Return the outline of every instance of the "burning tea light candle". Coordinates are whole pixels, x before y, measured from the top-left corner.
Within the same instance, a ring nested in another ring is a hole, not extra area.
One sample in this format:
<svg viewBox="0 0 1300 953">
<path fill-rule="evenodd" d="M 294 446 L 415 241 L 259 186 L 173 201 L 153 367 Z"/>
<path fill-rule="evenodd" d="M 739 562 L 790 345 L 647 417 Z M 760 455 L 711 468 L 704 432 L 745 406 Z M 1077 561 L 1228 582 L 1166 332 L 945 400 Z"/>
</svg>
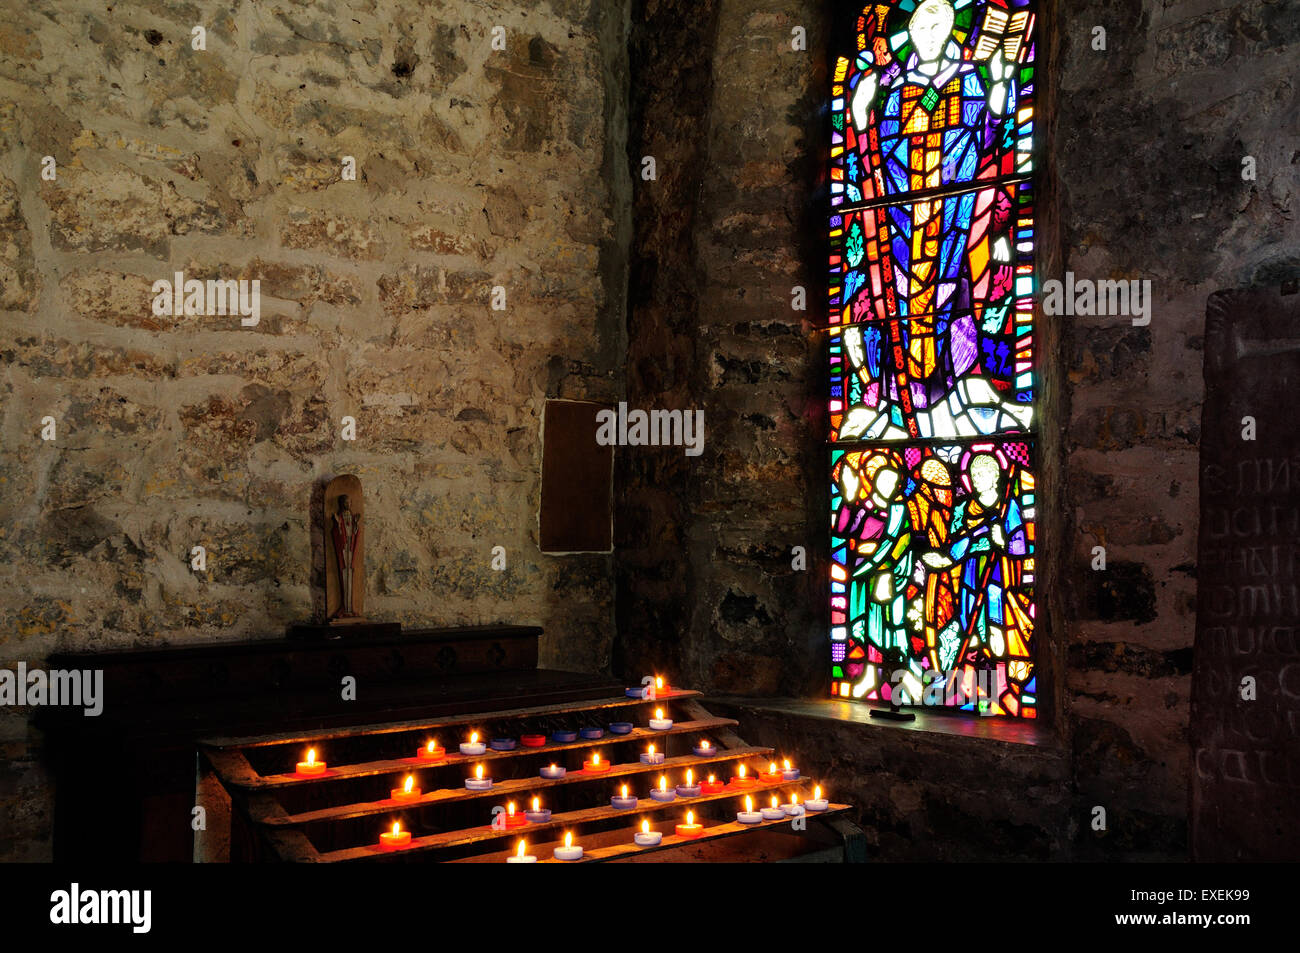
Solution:
<svg viewBox="0 0 1300 953">
<path fill-rule="evenodd" d="M 737 774 L 731 778 L 730 783 L 736 787 L 745 788 L 753 787 L 758 782 L 752 777 L 747 775 L 747 765 L 741 764 L 738 768 Z"/>
<path fill-rule="evenodd" d="M 799 802 L 797 793 L 791 795 L 791 801 L 781 806 L 787 816 L 794 816 L 803 814 L 805 809 Z"/>
<path fill-rule="evenodd" d="M 661 676 L 655 676 L 654 687 L 655 697 L 659 697 L 669 692 L 670 690 L 665 681 Z"/>
<path fill-rule="evenodd" d="M 648 722 L 650 729 L 662 731 L 670 729 L 673 723 L 671 719 L 664 717 L 664 713 L 662 709 L 656 708 L 654 717 Z"/>
<path fill-rule="evenodd" d="M 664 760 L 664 753 L 656 751 L 655 745 L 652 744 L 648 746 L 647 751 L 642 753 L 639 757 L 641 763 L 650 764 L 661 764 Z"/>
<path fill-rule="evenodd" d="M 550 809 L 541 808 L 540 797 L 534 797 L 531 802 L 531 807 L 525 814 L 527 821 L 531 823 L 543 823 L 548 822 L 551 818 L 552 813 Z"/>
<path fill-rule="evenodd" d="M 698 797 L 701 793 L 701 786 L 694 779 L 693 771 L 689 769 L 686 772 L 686 777 L 685 784 L 678 785 L 676 788 L 677 795 L 684 798 L 691 798 Z"/>
<path fill-rule="evenodd" d="M 736 818 L 738 823 L 747 824 L 756 824 L 762 821 L 762 814 L 753 810 L 752 798 L 747 794 L 744 799 L 745 809 L 737 813 Z"/>
<path fill-rule="evenodd" d="M 808 811 L 817 812 L 828 810 L 828 800 L 822 796 L 822 790 L 820 786 L 815 786 L 813 798 L 806 801 L 804 806 Z"/>
<path fill-rule="evenodd" d="M 792 766 L 789 759 L 783 759 L 783 765 L 782 776 L 785 781 L 793 781 L 800 779 L 800 770 Z"/>
<path fill-rule="evenodd" d="M 400 822 L 395 822 L 391 831 L 381 833 L 380 838 L 381 847 L 388 849 L 397 849 L 409 845 L 411 841 L 411 832 L 400 830 Z"/>
<path fill-rule="evenodd" d="M 702 790 L 704 794 L 713 794 L 720 793 L 725 787 L 724 783 L 716 780 L 715 775 L 709 774 L 702 785 Z"/>
<path fill-rule="evenodd" d="M 465 779 L 465 787 L 469 790 L 481 791 L 490 789 L 493 783 L 492 778 L 484 776 L 484 768 L 482 764 L 478 764 L 475 768 L 474 776 Z"/>
<path fill-rule="evenodd" d="M 479 736 L 477 732 L 472 732 L 469 737 L 469 741 L 461 743 L 459 746 L 460 754 L 468 756 L 479 756 L 485 753 L 486 748 L 485 744 L 479 741 Z"/>
<path fill-rule="evenodd" d="M 543 734 L 526 734 L 521 736 L 520 743 L 526 747 L 533 748 L 538 748 L 544 746 L 546 742 L 546 736 Z"/>
<path fill-rule="evenodd" d="M 779 820 L 786 818 L 786 811 L 778 804 L 778 796 L 772 795 L 769 807 L 762 808 L 761 814 L 762 820 Z"/>
<path fill-rule="evenodd" d="M 403 787 L 398 789 L 390 789 L 391 800 L 400 803 L 411 803 L 419 800 L 421 796 L 421 790 L 414 787 L 414 777 L 411 775 L 407 775 Z"/>
<path fill-rule="evenodd" d="M 316 753 L 314 748 L 308 749 L 305 761 L 297 763 L 296 769 L 296 773 L 301 776 L 319 776 L 324 774 L 327 769 L 326 763 L 322 761 L 316 761 Z"/>
<path fill-rule="evenodd" d="M 514 750 L 517 744 L 514 738 L 497 738 L 491 740 L 490 745 L 493 750 L 504 751 Z"/>
<path fill-rule="evenodd" d="M 420 760 L 431 761 L 444 759 L 446 755 L 446 749 L 438 745 L 436 739 L 431 739 L 426 745 L 417 751 L 417 758 Z"/>
<path fill-rule="evenodd" d="M 703 826 L 695 822 L 693 812 L 688 811 L 686 815 L 686 819 L 685 823 L 676 825 L 675 829 L 676 835 L 686 838 L 697 838 L 701 836 L 703 832 Z"/>
<path fill-rule="evenodd" d="M 505 824 L 507 829 L 514 828 L 526 825 L 529 821 L 525 815 L 517 813 L 515 802 L 508 802 L 505 814 Z"/>
<path fill-rule="evenodd" d="M 616 722 L 608 724 L 609 730 L 612 734 L 621 735 L 629 734 L 633 730 L 634 726 L 631 722 Z"/>
<path fill-rule="evenodd" d="M 577 740 L 577 732 L 573 730 L 557 730 L 552 733 L 552 740 L 556 743 L 566 744 Z"/>
<path fill-rule="evenodd" d="M 589 773 L 605 773 L 609 771 L 611 767 L 610 763 L 601 761 L 599 753 L 593 753 L 591 760 L 583 762 L 583 771 Z"/>
<path fill-rule="evenodd" d="M 760 780 L 765 783 L 778 783 L 783 780 L 783 776 L 777 769 L 775 762 L 770 762 L 768 771 L 760 774 Z"/>
<path fill-rule="evenodd" d="M 537 857 L 526 853 L 526 842 L 521 839 L 518 843 L 516 854 L 507 857 L 507 863 L 537 863 Z"/>
<path fill-rule="evenodd" d="M 711 745 L 707 739 L 703 739 L 698 746 L 694 747 L 693 750 L 696 755 L 702 757 L 710 757 L 715 755 L 717 749 Z"/>
<path fill-rule="evenodd" d="M 630 809 L 636 807 L 638 803 L 638 799 L 634 796 L 629 795 L 629 789 L 627 784 L 621 786 L 621 794 L 611 797 L 611 804 L 614 808 L 622 810 Z"/>
<path fill-rule="evenodd" d="M 641 830 L 634 835 L 634 841 L 636 845 L 644 847 L 657 846 L 661 843 L 663 835 L 659 832 L 650 830 L 650 822 L 646 819 L 642 824 Z"/>
<path fill-rule="evenodd" d="M 676 796 L 676 790 L 668 788 L 666 776 L 660 776 L 659 782 L 659 786 L 651 791 L 651 796 L 654 800 L 662 802 L 668 802 L 674 800 Z"/>
<path fill-rule="evenodd" d="M 566 768 L 558 766 L 554 764 L 540 768 L 540 777 L 548 779 L 559 779 L 564 778 L 567 772 Z"/>
<path fill-rule="evenodd" d="M 575 861 L 580 859 L 583 854 L 583 847 L 573 845 L 573 836 L 572 832 L 566 832 L 563 847 L 556 847 L 554 850 L 554 856 L 557 860 L 566 861 Z"/>
</svg>

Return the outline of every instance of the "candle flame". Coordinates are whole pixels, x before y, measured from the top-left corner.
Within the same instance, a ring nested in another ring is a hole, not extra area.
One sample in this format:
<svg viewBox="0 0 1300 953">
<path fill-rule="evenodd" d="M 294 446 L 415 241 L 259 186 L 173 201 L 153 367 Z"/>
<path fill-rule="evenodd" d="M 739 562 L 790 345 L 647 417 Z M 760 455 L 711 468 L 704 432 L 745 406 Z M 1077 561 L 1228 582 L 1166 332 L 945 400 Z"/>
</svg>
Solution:
<svg viewBox="0 0 1300 953">
<path fill-rule="evenodd" d="M 507 808 L 509 816 L 513 817 L 515 814 L 515 803 L 512 801 L 508 803 Z"/>
<path fill-rule="evenodd" d="M 776 771 L 776 766 L 775 762 L 769 762 L 769 774 L 774 774 Z"/>
<path fill-rule="evenodd" d="M 655 745 L 650 744 L 648 748 L 648 752 L 651 757 L 653 757 L 655 750 Z"/>
<path fill-rule="evenodd" d="M 663 710 L 658 707 L 655 711 L 655 716 L 656 720 L 662 720 L 664 716 L 663 715 Z"/>
<path fill-rule="evenodd" d="M 621 786 L 621 797 L 625 799 L 628 797 L 628 786 L 625 784 Z"/>
<path fill-rule="evenodd" d="M 393 826 L 392 833 L 395 837 L 400 831 L 400 822 L 395 822 Z"/>
<path fill-rule="evenodd" d="M 771 808 L 777 808 L 779 805 L 778 799 L 776 795 L 772 795 L 771 800 Z"/>
<path fill-rule="evenodd" d="M 703 739 L 701 743 L 701 747 L 705 749 L 709 748 L 709 743 L 707 739 Z"/>
<path fill-rule="evenodd" d="M 469 740 L 470 744 L 477 744 L 479 736 L 477 732 L 471 732 Z"/>
<path fill-rule="evenodd" d="M 521 858 L 525 856 L 525 849 L 526 845 L 525 841 L 521 839 L 518 843 L 517 856 Z"/>
<path fill-rule="evenodd" d="M 550 771 L 555 772 L 557 769 L 557 765 L 554 763 L 552 763 L 549 768 Z"/>
<path fill-rule="evenodd" d="M 650 833 L 650 828 L 649 821 L 645 819 L 642 823 L 642 833 Z"/>
<path fill-rule="evenodd" d="M 663 689 L 663 681 L 662 677 L 656 676 L 656 689 Z"/>
<path fill-rule="evenodd" d="M 566 832 L 565 837 L 565 842 L 564 846 L 567 848 L 572 846 L 573 836 L 572 832 Z"/>
<path fill-rule="evenodd" d="M 408 775 L 405 780 L 404 788 L 404 792 L 408 794 L 412 792 L 414 779 L 412 775 Z"/>
<path fill-rule="evenodd" d="M 752 812 L 752 799 L 749 795 L 745 795 L 745 802 L 746 812 Z"/>
<path fill-rule="evenodd" d="M 659 787 L 661 791 L 666 790 L 666 776 L 661 775 Z"/>
<path fill-rule="evenodd" d="M 791 763 L 788 759 L 784 759 L 784 769 L 787 771 L 791 770 Z"/>
<path fill-rule="evenodd" d="M 693 770 L 688 769 L 686 773 L 686 781 L 688 787 L 692 786 L 693 778 Z"/>
<path fill-rule="evenodd" d="M 484 766 L 480 764 L 475 767 L 475 775 L 477 780 L 482 780 L 484 773 Z"/>
<path fill-rule="evenodd" d="M 687 826 L 693 825 L 694 821 L 694 816 L 692 811 L 688 811 L 686 817 L 686 822 Z"/>
<path fill-rule="evenodd" d="M 532 811 L 536 812 L 540 810 L 540 797 L 534 797 L 532 801 Z"/>
<path fill-rule="evenodd" d="M 436 739 L 428 741 L 427 747 L 427 751 L 431 754 L 436 750 Z"/>
<path fill-rule="evenodd" d="M 791 805 L 798 805 L 798 797 L 797 793 L 793 793 L 791 797 Z"/>
<path fill-rule="evenodd" d="M 707 779 L 709 784 L 715 784 L 715 774 L 710 773 Z"/>
<path fill-rule="evenodd" d="M 306 763 L 310 765 L 315 763 L 315 748 L 310 748 L 307 755 Z"/>
<path fill-rule="evenodd" d="M 814 793 L 814 800 L 821 800 L 821 794 L 822 790 L 820 786 L 815 786 Z"/>
<path fill-rule="evenodd" d="M 593 766 L 599 765 L 600 761 L 600 757 L 598 753 L 594 753 L 592 761 Z"/>
<path fill-rule="evenodd" d="M 740 778 L 744 778 L 746 775 L 746 766 L 742 764 L 739 766 L 739 770 L 738 774 Z"/>
</svg>

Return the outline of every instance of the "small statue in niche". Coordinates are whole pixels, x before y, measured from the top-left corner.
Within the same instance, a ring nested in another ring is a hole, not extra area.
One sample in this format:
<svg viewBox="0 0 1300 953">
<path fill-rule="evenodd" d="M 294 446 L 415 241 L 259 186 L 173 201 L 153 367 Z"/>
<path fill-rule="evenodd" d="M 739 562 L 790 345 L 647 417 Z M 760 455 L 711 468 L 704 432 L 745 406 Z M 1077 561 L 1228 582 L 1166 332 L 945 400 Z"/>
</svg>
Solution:
<svg viewBox="0 0 1300 953">
<path fill-rule="evenodd" d="M 362 516 L 351 511 L 348 494 L 339 494 L 337 501 L 338 510 L 331 518 L 331 531 L 339 583 L 340 605 L 333 618 L 341 620 L 360 616 L 354 609 L 354 574 L 361 533 Z"/>
</svg>

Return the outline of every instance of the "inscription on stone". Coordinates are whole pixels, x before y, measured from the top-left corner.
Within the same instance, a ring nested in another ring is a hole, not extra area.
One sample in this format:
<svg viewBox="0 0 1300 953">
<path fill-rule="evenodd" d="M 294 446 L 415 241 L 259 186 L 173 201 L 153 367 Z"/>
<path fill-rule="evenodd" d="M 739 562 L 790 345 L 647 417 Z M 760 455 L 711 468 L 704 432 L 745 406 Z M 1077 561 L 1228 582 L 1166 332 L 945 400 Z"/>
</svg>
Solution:
<svg viewBox="0 0 1300 953">
<path fill-rule="evenodd" d="M 1296 629 L 1300 616 L 1300 413 L 1296 402 L 1300 392 L 1300 296 L 1262 290 L 1221 292 L 1209 298 L 1204 343 L 1206 384 L 1200 443 L 1200 520 L 1197 568 L 1198 594 L 1191 709 L 1191 853 L 1196 861 L 1300 860 L 1300 825 L 1294 824 L 1294 806 L 1300 798 L 1300 659 Z"/>
</svg>

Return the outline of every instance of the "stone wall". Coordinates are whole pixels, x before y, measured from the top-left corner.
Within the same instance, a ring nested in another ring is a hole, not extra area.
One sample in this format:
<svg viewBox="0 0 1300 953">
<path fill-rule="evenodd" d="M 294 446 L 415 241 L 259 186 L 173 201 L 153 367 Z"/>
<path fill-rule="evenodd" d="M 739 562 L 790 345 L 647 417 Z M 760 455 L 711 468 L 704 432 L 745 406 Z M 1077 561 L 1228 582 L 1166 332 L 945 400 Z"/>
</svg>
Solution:
<svg viewBox="0 0 1300 953">
<path fill-rule="evenodd" d="M 368 615 L 412 624 L 512 622 L 544 625 L 543 665 L 608 671 L 614 621 L 611 556 L 542 557 L 537 547 L 541 412 L 546 397 L 617 399 L 622 394 L 626 250 L 630 225 L 626 162 L 626 8 L 608 0 L 504 2 L 125 2 L 108 5 L 71 0 L 7 6 L 0 30 L 0 346 L 0 661 L 36 665 L 51 651 L 275 636 L 309 612 L 307 508 L 312 482 L 329 473 L 356 472 L 366 486 Z M 39 744 L 21 711 L 9 710 L 0 730 L 0 858 L 48 857 L 49 793 L 35 761 Z M 179 271 L 198 279 L 260 279 L 261 322 L 246 328 L 237 316 L 155 316 L 150 285 Z M 207 547 L 207 572 L 190 570 L 193 546 Z M 507 571 L 491 570 L 492 547 L 506 547 Z M 342 440 L 342 417 L 356 418 L 356 441 Z M 492 287 L 505 288 L 506 309 L 491 309 Z M 42 440 L 44 417 L 54 417 L 58 439 Z M 356 157 L 356 180 L 344 179 L 343 156 Z M 192 48 L 193 27 L 205 28 L 206 51 Z M 41 179 L 45 155 L 54 157 L 56 178 Z"/>
<path fill-rule="evenodd" d="M 1129 859 L 1185 857 L 1188 774 L 1188 709 L 1196 586 L 1197 458 L 1205 301 L 1215 289 L 1294 281 L 1300 268 L 1300 228 L 1295 217 L 1298 107 L 1294 71 L 1300 25 L 1287 2 L 1106 0 L 1045 6 L 1050 77 L 1044 100 L 1049 140 L 1039 189 L 1041 276 L 1151 280 L 1154 300 L 1149 327 L 1135 327 L 1127 316 L 1044 319 L 1039 344 L 1045 389 L 1040 405 L 1043 490 L 1045 711 L 1073 761 L 1072 854 Z M 662 333 L 687 310 L 695 349 L 679 344 L 673 374 L 694 383 L 689 397 L 707 410 L 710 444 L 682 481 L 666 487 L 649 464 L 622 489 L 629 498 L 654 498 L 659 522 L 640 536 L 662 570 L 649 578 L 620 556 L 619 631 L 628 656 L 681 635 L 675 654 L 646 652 L 654 661 L 674 661 L 695 685 L 743 695 L 820 693 L 824 671 L 817 571 L 824 563 L 824 470 L 816 464 L 824 428 L 812 406 L 823 385 L 821 344 L 789 309 L 789 286 L 805 284 L 814 309 L 824 286 L 810 201 L 817 189 L 824 71 L 825 5 L 804 0 L 719 0 L 679 26 L 691 39 L 632 48 L 633 142 L 662 128 L 646 119 L 638 130 L 636 103 L 682 99 L 708 134 L 704 142 L 674 137 L 660 147 L 689 180 L 674 190 L 639 182 L 633 260 L 678 261 L 671 278 L 647 269 L 631 299 L 629 320 L 641 335 Z M 808 546 L 811 572 L 790 572 L 790 546 Z M 1108 832 L 1097 835 L 1088 824 L 1095 805 L 1107 808 Z M 793 26 L 807 28 L 810 53 L 789 50 Z M 647 15 L 672 20 L 672 5 L 646 2 Z M 1097 545 L 1107 548 L 1106 572 L 1089 568 Z M 1246 155 L 1256 158 L 1257 179 L 1241 177 Z M 681 69 L 671 51 L 682 44 L 693 54 Z M 1106 50 L 1093 49 L 1095 27 L 1106 30 Z"/>
</svg>

